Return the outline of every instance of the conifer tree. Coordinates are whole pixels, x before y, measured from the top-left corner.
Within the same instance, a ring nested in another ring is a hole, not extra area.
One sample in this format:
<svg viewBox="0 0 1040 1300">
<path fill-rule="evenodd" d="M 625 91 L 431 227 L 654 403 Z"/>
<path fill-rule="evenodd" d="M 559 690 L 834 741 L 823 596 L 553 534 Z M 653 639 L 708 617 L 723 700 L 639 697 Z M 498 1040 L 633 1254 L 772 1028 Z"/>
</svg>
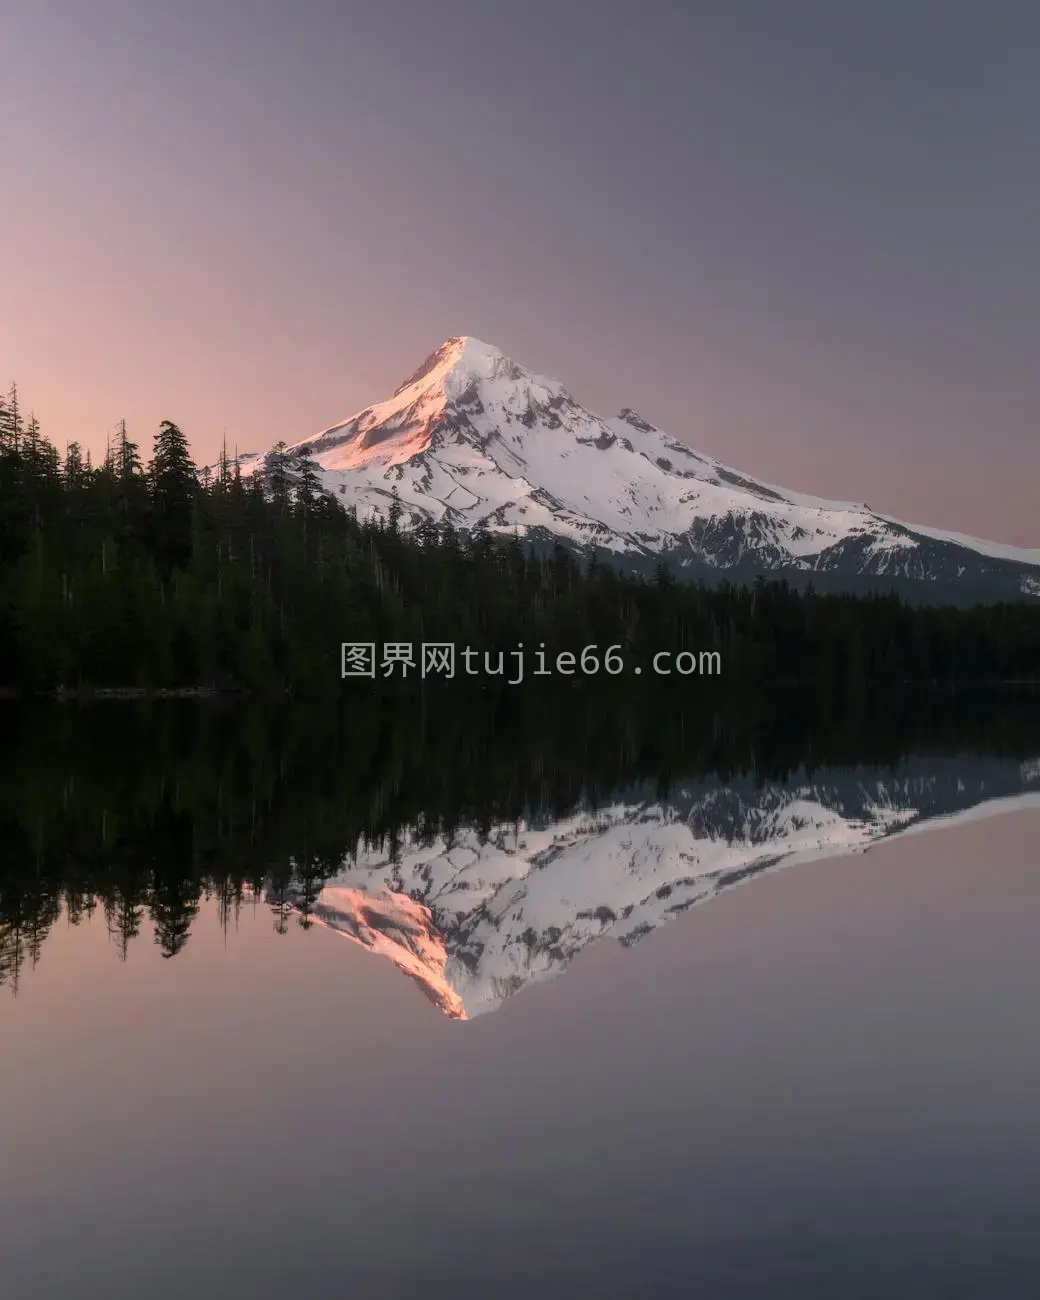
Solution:
<svg viewBox="0 0 1040 1300">
<path fill-rule="evenodd" d="M 198 484 L 196 471 L 185 436 L 176 424 L 164 419 L 155 438 L 153 456 L 149 466 L 149 480 L 151 492 L 153 537 L 157 561 L 164 576 L 169 577 L 176 568 L 186 566 L 191 558 L 193 517 Z"/>
</svg>

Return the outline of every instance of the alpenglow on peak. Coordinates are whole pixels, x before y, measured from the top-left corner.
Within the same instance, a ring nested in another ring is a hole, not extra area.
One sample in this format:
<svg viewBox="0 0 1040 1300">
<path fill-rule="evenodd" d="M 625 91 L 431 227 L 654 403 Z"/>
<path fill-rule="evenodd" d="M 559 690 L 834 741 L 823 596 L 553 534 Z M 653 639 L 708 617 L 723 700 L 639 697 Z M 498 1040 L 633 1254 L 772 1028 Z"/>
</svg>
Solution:
<svg viewBox="0 0 1040 1300">
<path fill-rule="evenodd" d="M 457 369 L 480 371 L 490 369 L 499 361 L 508 360 L 500 350 L 489 344 L 469 336 L 454 336 L 447 339 L 425 359 L 419 367 L 397 387 L 393 395 L 395 397 L 432 376 L 439 381 Z"/>
</svg>

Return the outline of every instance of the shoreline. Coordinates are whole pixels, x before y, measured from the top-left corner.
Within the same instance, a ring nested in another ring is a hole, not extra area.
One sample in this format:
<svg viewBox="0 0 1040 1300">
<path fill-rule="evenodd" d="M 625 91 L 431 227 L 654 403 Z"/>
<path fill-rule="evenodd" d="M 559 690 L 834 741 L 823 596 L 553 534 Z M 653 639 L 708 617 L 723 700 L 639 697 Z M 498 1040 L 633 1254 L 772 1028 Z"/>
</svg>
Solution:
<svg viewBox="0 0 1040 1300">
<path fill-rule="evenodd" d="M 261 698 L 305 698 L 314 696 L 308 689 L 298 692 L 286 687 L 279 689 L 258 689 L 246 686 L 224 686 L 193 685 L 177 687 L 105 686 L 62 687 L 33 690 L 0 685 L 0 702 L 35 701 L 72 701 L 190 699 L 203 700 Z M 951 683 L 932 680 L 920 682 L 909 680 L 866 683 L 867 691 L 887 691 L 911 688 L 923 689 L 932 694 L 944 696 L 962 696 L 995 691 L 1026 691 L 1031 693 L 1040 690 L 1040 678 L 1028 679 L 984 680 Z M 786 679 L 756 684 L 759 689 L 809 689 L 813 684 L 812 680 Z M 581 678 L 567 679 L 566 684 L 572 687 L 582 685 Z M 406 683 L 409 688 L 426 685 L 418 681 Z M 323 698 L 334 692 L 325 691 L 318 694 Z M 586 684 L 593 685 L 591 677 Z"/>
<path fill-rule="evenodd" d="M 223 688 L 196 686 L 175 688 L 131 687 L 60 688 L 51 690 L 29 691 L 0 687 L 0 700 L 15 701 L 37 700 L 68 701 L 172 699 L 222 699 L 243 698 L 256 694 L 247 688 Z M 280 695 L 285 692 L 271 692 Z"/>
</svg>

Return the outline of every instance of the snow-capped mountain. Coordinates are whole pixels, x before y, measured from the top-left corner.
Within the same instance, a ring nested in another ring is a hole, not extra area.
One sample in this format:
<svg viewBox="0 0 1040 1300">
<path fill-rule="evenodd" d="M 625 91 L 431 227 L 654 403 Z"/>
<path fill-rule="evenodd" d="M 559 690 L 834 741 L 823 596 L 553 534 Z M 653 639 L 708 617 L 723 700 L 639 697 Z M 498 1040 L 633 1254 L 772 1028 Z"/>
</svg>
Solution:
<svg viewBox="0 0 1040 1300">
<path fill-rule="evenodd" d="M 1024 550 L 900 523 L 857 503 L 830 502 L 757 481 L 667 435 L 628 408 L 609 420 L 589 412 L 557 381 L 529 373 L 491 345 L 461 337 L 447 340 L 386 400 L 291 446 L 289 462 L 305 453 L 319 465 L 324 487 L 363 518 L 386 513 L 397 496 L 404 527 L 428 519 L 451 522 L 457 529 L 518 534 L 534 542 L 553 539 L 610 556 L 623 567 L 644 570 L 662 561 L 694 578 L 744 580 L 760 573 L 779 574 L 825 587 L 914 585 L 969 599 L 1040 596 L 1040 550 Z M 246 476 L 270 465 L 271 452 L 238 458 Z"/>
<path fill-rule="evenodd" d="M 393 962 L 447 1015 L 463 1020 L 493 1010 L 529 983 L 559 975 L 583 947 L 608 935 L 628 945 L 695 905 L 777 867 L 864 849 L 884 838 L 961 818 L 987 816 L 1013 806 L 1040 808 L 1040 763 L 992 759 L 919 759 L 897 770 L 833 769 L 779 783 L 698 781 L 679 786 L 663 802 L 650 785 L 621 791 L 605 807 L 577 809 L 562 821 L 531 820 L 495 826 L 484 836 L 472 827 L 430 840 L 417 833 L 403 835 L 393 848 L 365 843 L 308 905 L 298 894 L 268 893 L 268 902 L 305 908 L 314 919 Z"/>
</svg>

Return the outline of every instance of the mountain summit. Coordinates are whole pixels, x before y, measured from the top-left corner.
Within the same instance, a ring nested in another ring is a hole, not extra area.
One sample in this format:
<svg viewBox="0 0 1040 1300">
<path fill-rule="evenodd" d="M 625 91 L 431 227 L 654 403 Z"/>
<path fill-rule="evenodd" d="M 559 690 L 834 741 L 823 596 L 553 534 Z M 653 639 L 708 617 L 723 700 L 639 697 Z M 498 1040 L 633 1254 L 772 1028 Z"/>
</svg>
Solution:
<svg viewBox="0 0 1040 1300">
<path fill-rule="evenodd" d="M 486 417 L 489 408 L 500 421 L 527 420 L 527 427 L 533 427 L 532 412 L 550 410 L 550 404 L 568 395 L 555 381 L 530 375 L 493 346 L 467 336 L 448 339 L 384 402 L 367 408 L 345 421 L 294 445 L 291 450 L 309 450 L 326 470 L 350 471 L 376 463 L 385 467 L 396 466 L 428 452 L 443 440 L 440 435 L 471 431 L 470 417 Z"/>
<path fill-rule="evenodd" d="M 290 457 L 311 456 L 320 468 L 324 487 L 363 517 L 386 514 L 395 497 L 401 502 L 403 526 L 448 521 L 461 532 L 480 530 L 519 535 L 535 543 L 561 542 L 635 571 L 649 571 L 662 562 L 691 579 L 745 581 L 764 573 L 825 589 L 896 589 L 918 598 L 966 601 L 1040 597 L 1040 550 L 1029 551 L 897 522 L 858 503 L 828 501 L 757 481 L 670 437 L 629 408 L 608 419 L 589 412 L 556 380 L 530 373 L 495 347 L 472 337 L 445 340 L 387 399 L 289 447 Z M 263 470 L 269 453 L 240 460 L 245 474 Z"/>
</svg>

